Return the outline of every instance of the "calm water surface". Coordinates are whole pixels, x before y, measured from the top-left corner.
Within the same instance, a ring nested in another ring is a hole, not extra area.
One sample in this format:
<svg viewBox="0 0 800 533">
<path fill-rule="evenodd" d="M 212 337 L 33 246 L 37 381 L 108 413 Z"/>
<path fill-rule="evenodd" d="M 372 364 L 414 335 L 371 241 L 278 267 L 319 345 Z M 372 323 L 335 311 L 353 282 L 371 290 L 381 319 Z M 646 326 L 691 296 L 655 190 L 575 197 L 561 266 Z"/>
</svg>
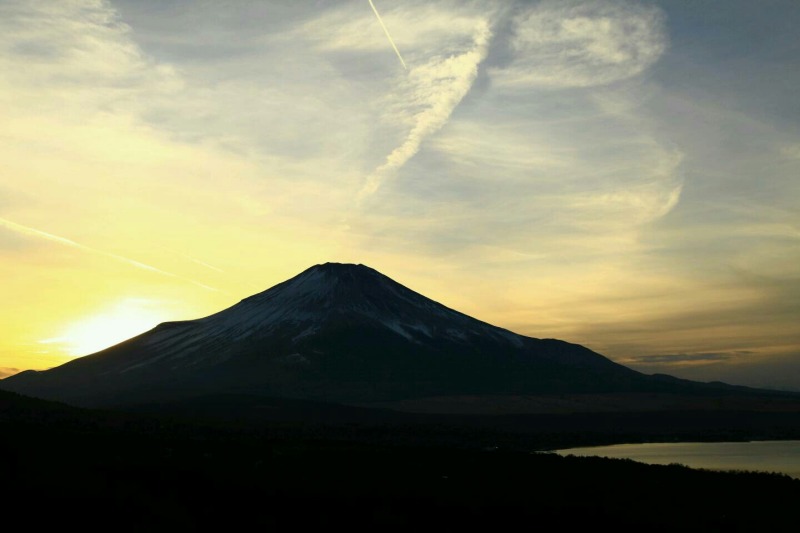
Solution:
<svg viewBox="0 0 800 533">
<path fill-rule="evenodd" d="M 749 442 L 697 443 L 688 442 L 682 443 L 663 443 L 629 444 L 556 450 L 561 455 L 600 456 L 614 458 L 625 458 L 649 464 L 662 464 L 679 463 L 690 467 L 720 470 L 749 470 L 782 473 L 800 479 L 800 441 L 755 441 Z"/>
</svg>

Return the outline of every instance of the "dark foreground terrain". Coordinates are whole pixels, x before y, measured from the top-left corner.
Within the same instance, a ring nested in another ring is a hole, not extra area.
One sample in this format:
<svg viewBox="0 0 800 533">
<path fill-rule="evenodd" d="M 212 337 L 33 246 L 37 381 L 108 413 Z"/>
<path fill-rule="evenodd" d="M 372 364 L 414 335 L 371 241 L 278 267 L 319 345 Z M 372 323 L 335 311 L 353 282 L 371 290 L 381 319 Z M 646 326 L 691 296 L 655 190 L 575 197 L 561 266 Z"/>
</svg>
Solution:
<svg viewBox="0 0 800 533">
<path fill-rule="evenodd" d="M 328 412 L 314 407 L 317 417 L 297 418 L 309 404 L 287 409 L 273 404 L 271 420 L 257 423 L 222 418 L 188 422 L 186 417 L 89 411 L 0 392 L 0 454 L 2 458 L 3 520 L 31 530 L 73 526 L 82 530 L 169 531 L 240 530 L 244 528 L 308 528 L 390 531 L 552 530 L 567 527 L 612 527 L 617 531 L 776 531 L 796 523 L 796 502 L 800 500 L 800 481 L 774 474 L 706 472 L 679 466 L 651 466 L 623 460 L 569 457 L 521 450 L 523 439 L 536 442 L 535 436 L 518 436 L 517 447 L 484 446 L 505 434 L 497 429 L 405 418 L 378 425 L 366 411 Z"/>
</svg>

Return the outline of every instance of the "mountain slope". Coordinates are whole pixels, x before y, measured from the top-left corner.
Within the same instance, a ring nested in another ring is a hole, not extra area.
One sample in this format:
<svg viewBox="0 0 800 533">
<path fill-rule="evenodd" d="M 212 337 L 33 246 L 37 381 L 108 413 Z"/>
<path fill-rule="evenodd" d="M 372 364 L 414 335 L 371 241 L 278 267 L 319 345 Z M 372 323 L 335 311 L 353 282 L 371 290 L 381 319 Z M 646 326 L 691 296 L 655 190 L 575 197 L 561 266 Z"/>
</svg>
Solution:
<svg viewBox="0 0 800 533">
<path fill-rule="evenodd" d="M 333 401 L 369 401 L 455 394 L 497 394 L 557 392 L 606 392 L 685 389 L 693 384 L 655 380 L 615 363 L 584 347 L 558 340 L 525 337 L 475 319 L 440 304 L 363 265 L 329 263 L 317 265 L 288 280 L 216 314 L 196 320 L 163 323 L 152 330 L 113 347 L 46 371 L 27 371 L 0 381 L 0 388 L 81 405 L 101 405 L 147 401 L 203 393 L 242 392 Z"/>
</svg>

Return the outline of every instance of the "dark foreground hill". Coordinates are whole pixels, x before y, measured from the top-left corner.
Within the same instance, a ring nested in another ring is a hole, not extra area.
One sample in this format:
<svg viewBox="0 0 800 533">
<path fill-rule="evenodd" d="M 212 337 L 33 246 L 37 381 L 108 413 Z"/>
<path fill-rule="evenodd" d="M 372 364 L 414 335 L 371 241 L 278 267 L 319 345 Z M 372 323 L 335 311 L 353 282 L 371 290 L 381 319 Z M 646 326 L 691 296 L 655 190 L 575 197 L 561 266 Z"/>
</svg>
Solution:
<svg viewBox="0 0 800 533">
<path fill-rule="evenodd" d="M 679 466 L 649 466 L 629 461 L 570 457 L 539 453 L 415 443 L 412 438 L 393 438 L 404 445 L 380 444 L 350 424 L 351 432 L 330 433 L 286 420 L 259 425 L 213 426 L 179 419 L 84 410 L 0 392 L 0 456 L 3 460 L 3 521 L 34 530 L 76 527 L 83 531 L 209 531 L 269 528 L 304 530 L 310 527 L 354 531 L 473 531 L 478 530 L 610 528 L 618 531 L 776 531 L 796 525 L 795 505 L 800 497 L 800 481 L 783 476 L 749 473 L 727 474 L 693 470 Z M 392 426 L 393 437 L 404 431 L 413 438 L 418 425 Z"/>
<path fill-rule="evenodd" d="M 661 376 L 647 376 L 624 367 L 584 347 L 559 340 L 526 337 L 480 321 L 446 307 L 365 266 L 327 263 L 309 268 L 297 276 L 218 313 L 202 319 L 161 324 L 154 329 L 111 348 L 46 371 L 27 371 L 0 381 L 2 389 L 83 406 L 108 406 L 171 400 L 205 394 L 237 393 L 349 403 L 407 400 L 442 396 L 653 392 L 703 394 L 740 390 L 723 384 L 703 384 Z"/>
</svg>

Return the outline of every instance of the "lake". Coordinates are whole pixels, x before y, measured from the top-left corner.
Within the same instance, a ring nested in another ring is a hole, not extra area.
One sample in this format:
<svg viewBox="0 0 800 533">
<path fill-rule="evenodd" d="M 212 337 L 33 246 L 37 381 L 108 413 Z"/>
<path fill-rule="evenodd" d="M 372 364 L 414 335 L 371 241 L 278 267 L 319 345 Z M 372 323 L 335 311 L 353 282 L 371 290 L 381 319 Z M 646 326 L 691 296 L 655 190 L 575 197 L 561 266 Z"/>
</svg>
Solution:
<svg viewBox="0 0 800 533">
<path fill-rule="evenodd" d="M 781 473 L 800 479 L 800 441 L 752 441 L 750 442 L 695 442 L 628 444 L 555 450 L 560 455 L 598 456 L 613 458 L 624 458 L 651 464 L 665 464 L 678 463 L 691 467 L 718 470 L 746 470 Z"/>
</svg>

